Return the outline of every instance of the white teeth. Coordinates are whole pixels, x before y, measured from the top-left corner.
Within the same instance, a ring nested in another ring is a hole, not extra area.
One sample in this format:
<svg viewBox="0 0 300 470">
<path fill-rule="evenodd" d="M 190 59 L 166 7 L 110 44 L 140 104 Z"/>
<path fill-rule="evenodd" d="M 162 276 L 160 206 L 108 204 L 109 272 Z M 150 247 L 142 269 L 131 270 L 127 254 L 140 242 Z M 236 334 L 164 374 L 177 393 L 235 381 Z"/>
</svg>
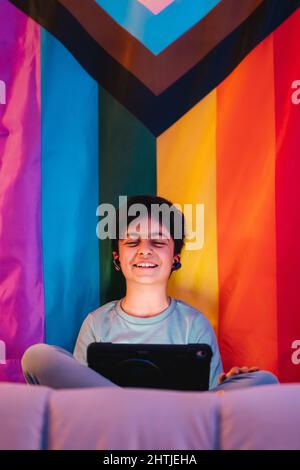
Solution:
<svg viewBox="0 0 300 470">
<path fill-rule="evenodd" d="M 140 263 L 135 265 L 138 267 L 155 267 L 156 265 L 157 264 L 147 263 Z"/>
</svg>

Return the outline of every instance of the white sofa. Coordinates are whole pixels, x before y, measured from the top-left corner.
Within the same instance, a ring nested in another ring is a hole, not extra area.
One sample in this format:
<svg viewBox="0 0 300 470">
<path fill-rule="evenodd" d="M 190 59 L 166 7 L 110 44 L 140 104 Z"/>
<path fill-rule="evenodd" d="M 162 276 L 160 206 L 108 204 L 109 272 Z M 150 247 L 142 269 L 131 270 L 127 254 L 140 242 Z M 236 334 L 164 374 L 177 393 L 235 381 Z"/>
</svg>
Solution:
<svg viewBox="0 0 300 470">
<path fill-rule="evenodd" d="M 222 394 L 141 389 L 96 388 L 54 390 L 44 387 L 7 383 L 0 383 L 0 450 L 30 449 L 165 450 L 238 449 L 300 449 L 300 384 L 271 385 L 256 387 L 246 390 L 229 391 Z"/>
</svg>

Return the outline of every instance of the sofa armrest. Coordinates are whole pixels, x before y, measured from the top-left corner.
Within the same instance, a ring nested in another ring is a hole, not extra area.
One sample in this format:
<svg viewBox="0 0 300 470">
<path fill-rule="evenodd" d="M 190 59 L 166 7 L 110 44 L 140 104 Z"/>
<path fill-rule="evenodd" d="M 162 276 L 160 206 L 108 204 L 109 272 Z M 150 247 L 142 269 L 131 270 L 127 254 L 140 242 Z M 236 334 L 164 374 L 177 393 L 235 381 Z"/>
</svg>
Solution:
<svg viewBox="0 0 300 470">
<path fill-rule="evenodd" d="M 233 391 L 221 397 L 220 416 L 220 444 L 222 449 L 227 450 L 289 450 L 300 449 L 300 384 L 280 384 L 263 386 L 237 391 Z"/>
<path fill-rule="evenodd" d="M 5 383 L 0 383 L 0 421 L 1 425 L 0 432 L 0 450 L 33 450 L 42 449 L 46 443 L 47 423 L 47 412 L 50 389 L 43 387 L 35 387 L 23 384 Z"/>
</svg>

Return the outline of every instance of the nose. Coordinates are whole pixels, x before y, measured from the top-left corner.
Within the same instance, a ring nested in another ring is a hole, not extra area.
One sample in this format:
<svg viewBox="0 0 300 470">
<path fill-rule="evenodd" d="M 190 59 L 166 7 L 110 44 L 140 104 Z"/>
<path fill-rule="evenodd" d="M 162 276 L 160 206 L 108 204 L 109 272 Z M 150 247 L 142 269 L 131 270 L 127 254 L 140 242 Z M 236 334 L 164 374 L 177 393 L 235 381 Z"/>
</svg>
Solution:
<svg viewBox="0 0 300 470">
<path fill-rule="evenodd" d="M 141 240 L 141 242 L 137 250 L 137 254 L 141 255 L 152 254 L 152 250 L 153 251 L 150 245 L 149 244 L 148 240 Z"/>
</svg>

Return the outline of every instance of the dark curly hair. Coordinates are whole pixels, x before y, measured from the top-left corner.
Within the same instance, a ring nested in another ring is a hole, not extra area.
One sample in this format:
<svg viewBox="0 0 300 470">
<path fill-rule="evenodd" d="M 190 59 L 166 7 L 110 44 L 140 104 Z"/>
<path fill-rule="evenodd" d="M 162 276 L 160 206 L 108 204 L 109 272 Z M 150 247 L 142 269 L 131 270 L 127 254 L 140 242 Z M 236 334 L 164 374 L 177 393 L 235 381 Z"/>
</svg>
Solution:
<svg viewBox="0 0 300 470">
<path fill-rule="evenodd" d="M 129 208 L 135 204 L 143 204 L 146 208 L 150 216 L 151 212 L 152 205 L 159 205 L 160 208 L 163 205 L 167 205 L 170 209 L 170 227 L 169 225 L 170 234 L 174 242 L 174 255 L 180 254 L 181 251 L 184 245 L 185 231 L 185 218 L 183 213 L 168 200 L 160 196 L 144 195 L 138 195 L 127 198 L 127 207 L 126 220 L 121 220 L 122 226 L 127 228 L 131 222 L 138 216 L 128 215 Z M 116 212 L 115 229 L 116 227 L 116 239 L 112 239 L 112 249 L 118 253 L 119 230 L 120 224 L 120 208 L 118 208 Z M 180 238 L 175 237 L 175 224 L 180 223 L 181 234 Z M 159 222 L 162 223 L 162 214 L 159 212 Z"/>
</svg>

